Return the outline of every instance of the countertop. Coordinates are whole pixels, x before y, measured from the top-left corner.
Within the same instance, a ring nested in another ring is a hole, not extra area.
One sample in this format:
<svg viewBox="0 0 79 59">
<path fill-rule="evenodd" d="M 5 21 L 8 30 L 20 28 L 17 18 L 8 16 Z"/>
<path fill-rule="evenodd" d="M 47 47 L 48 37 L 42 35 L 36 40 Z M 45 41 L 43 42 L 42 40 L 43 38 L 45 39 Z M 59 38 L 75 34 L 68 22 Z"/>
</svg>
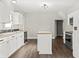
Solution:
<svg viewBox="0 0 79 59">
<path fill-rule="evenodd" d="M 40 31 L 36 34 L 53 34 L 51 32 L 47 31 Z"/>
<path fill-rule="evenodd" d="M 6 38 L 11 36 L 17 33 L 22 32 L 24 31 L 16 31 L 12 32 L 2 33 L 0 35 L 0 43 L 2 43 L 6 41 L 8 40 L 5 40 Z"/>
</svg>

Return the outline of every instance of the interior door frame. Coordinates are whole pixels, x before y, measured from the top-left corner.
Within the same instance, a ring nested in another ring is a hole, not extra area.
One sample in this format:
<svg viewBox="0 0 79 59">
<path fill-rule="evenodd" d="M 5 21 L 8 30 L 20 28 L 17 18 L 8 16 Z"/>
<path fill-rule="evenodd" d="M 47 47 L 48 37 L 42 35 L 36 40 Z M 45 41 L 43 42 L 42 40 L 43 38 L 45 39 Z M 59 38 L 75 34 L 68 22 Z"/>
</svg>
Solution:
<svg viewBox="0 0 79 59">
<path fill-rule="evenodd" d="M 55 20 L 55 35 L 57 38 L 57 21 L 62 21 L 63 22 L 63 20 Z M 62 30 L 63 28 L 63 24 L 62 25 Z M 63 36 L 63 35 L 62 34 L 62 36 Z"/>
</svg>

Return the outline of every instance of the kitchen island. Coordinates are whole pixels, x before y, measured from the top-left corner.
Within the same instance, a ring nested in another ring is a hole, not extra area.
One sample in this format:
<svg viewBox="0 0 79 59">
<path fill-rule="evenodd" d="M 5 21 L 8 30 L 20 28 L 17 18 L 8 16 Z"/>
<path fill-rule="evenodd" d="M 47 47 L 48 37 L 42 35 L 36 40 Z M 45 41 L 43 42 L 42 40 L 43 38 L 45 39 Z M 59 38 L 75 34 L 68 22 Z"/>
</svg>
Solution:
<svg viewBox="0 0 79 59">
<path fill-rule="evenodd" d="M 52 54 L 52 33 L 50 32 L 44 31 L 40 31 L 42 32 L 38 32 L 37 35 L 37 50 L 39 53 L 40 54 Z"/>
</svg>

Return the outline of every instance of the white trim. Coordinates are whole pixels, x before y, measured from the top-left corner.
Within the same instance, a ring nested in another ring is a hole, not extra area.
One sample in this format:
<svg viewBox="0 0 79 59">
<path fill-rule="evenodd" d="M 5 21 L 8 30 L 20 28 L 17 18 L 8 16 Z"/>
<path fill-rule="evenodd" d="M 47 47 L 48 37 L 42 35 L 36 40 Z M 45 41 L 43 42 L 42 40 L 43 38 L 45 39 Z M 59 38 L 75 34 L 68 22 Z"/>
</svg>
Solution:
<svg viewBox="0 0 79 59">
<path fill-rule="evenodd" d="M 27 39 L 37 39 L 37 37 L 27 37 Z"/>
<path fill-rule="evenodd" d="M 27 39 L 37 39 L 37 37 L 27 37 Z M 55 37 L 52 37 L 52 39 L 55 39 Z"/>
<path fill-rule="evenodd" d="M 55 37 L 52 37 L 52 39 L 55 39 Z"/>
<path fill-rule="evenodd" d="M 40 54 L 52 54 L 52 51 L 42 51 L 40 52 L 38 53 Z"/>
<path fill-rule="evenodd" d="M 15 50 L 10 53 L 9 53 L 8 57 L 10 57 L 12 55 L 23 46 L 25 45 L 23 42 L 23 45 L 19 47 Z"/>
</svg>

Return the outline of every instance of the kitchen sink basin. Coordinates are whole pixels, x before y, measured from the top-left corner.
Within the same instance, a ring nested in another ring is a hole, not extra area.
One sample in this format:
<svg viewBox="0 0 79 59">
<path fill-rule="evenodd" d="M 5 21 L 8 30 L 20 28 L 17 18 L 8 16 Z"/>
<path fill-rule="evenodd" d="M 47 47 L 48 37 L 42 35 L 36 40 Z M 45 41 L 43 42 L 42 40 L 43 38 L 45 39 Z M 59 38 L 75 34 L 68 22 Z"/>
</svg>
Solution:
<svg viewBox="0 0 79 59">
<path fill-rule="evenodd" d="M 1 43 L 3 40 L 0 40 Z"/>
</svg>

